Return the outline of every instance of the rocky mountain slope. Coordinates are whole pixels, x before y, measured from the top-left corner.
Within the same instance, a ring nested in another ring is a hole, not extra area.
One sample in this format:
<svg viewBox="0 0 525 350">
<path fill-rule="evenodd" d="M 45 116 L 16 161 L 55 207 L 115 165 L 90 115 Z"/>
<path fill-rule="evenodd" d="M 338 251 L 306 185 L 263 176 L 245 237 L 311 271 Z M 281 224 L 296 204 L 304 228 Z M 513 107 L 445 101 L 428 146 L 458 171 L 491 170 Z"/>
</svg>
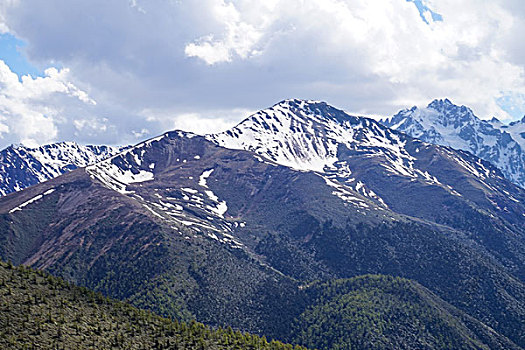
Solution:
<svg viewBox="0 0 525 350">
<path fill-rule="evenodd" d="M 312 171 L 324 180 L 328 186 L 333 188 L 333 193 L 358 211 L 373 212 L 389 209 L 397 213 L 441 223 L 465 211 L 462 218 L 472 226 L 481 212 L 492 212 L 494 217 L 503 217 L 521 231 L 525 216 L 525 207 L 522 198 L 524 191 L 505 180 L 501 172 L 491 164 L 467 153 L 450 148 L 431 145 L 390 129 L 371 119 L 352 116 L 322 102 L 294 100 L 287 100 L 251 116 L 232 129 L 223 133 L 207 136 L 208 139 L 226 148 L 248 150 L 280 164 L 303 172 Z M 374 206 L 362 205 L 354 193 L 358 193 L 372 202 Z M 502 253 L 506 254 L 508 248 L 502 248 Z M 452 224 L 457 228 L 464 224 Z"/>
<path fill-rule="evenodd" d="M 313 280 L 327 281 L 367 274 L 383 274 L 413 279 L 446 304 L 450 314 L 464 313 L 462 330 L 453 334 L 472 334 L 473 343 L 458 342 L 458 348 L 517 348 L 525 346 L 525 272 L 525 191 L 509 182 L 496 167 L 466 152 L 429 144 L 392 130 L 370 119 L 350 116 L 322 102 L 288 100 L 253 115 L 228 132 L 203 137 L 179 131 L 170 132 L 137 145 L 96 164 L 73 171 L 0 200 L 0 257 L 46 270 L 84 286 L 180 320 L 195 319 L 214 326 L 227 325 L 285 340 L 297 339 L 300 330 L 288 333 L 295 321 L 317 302 L 308 297 L 307 288 Z M 385 341 L 394 341 L 395 332 L 389 332 Z M 300 329 L 309 328 L 309 315 Z M 407 342 L 414 335 L 405 329 Z M 439 348 L 436 341 L 427 348 Z"/>
<path fill-rule="evenodd" d="M 497 128 L 510 134 L 515 141 L 519 144 L 523 151 L 525 148 L 525 116 L 520 120 L 511 122 L 507 125 L 502 123 L 494 117 L 490 122 L 493 126 Z"/>
<path fill-rule="evenodd" d="M 77 168 L 93 164 L 109 157 L 119 152 L 121 148 L 106 146 L 82 146 L 72 142 L 61 142 L 43 146 L 36 148 L 30 148 L 22 146 L 11 146 L 0 151 L 0 196 L 11 193 L 50 179 Z"/>
<path fill-rule="evenodd" d="M 481 120 L 467 107 L 454 105 L 449 99 L 435 100 L 425 108 L 412 107 L 401 111 L 394 116 L 383 121 L 384 125 L 390 128 L 405 133 L 429 143 L 450 146 L 456 149 L 466 150 L 479 157 L 496 165 L 508 179 L 525 188 L 525 119 L 505 125 L 496 119 L 489 121 Z"/>
</svg>

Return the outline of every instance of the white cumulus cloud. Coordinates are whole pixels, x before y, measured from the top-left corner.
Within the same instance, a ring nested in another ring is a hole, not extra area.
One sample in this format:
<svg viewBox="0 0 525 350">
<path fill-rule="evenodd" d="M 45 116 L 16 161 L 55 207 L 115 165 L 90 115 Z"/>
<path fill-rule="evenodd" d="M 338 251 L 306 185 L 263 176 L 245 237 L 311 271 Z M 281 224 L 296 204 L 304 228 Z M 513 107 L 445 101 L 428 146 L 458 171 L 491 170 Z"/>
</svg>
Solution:
<svg viewBox="0 0 525 350">
<path fill-rule="evenodd" d="M 221 62 L 230 62 L 234 55 L 244 59 L 260 53 L 256 48 L 263 34 L 262 32 L 265 28 L 264 22 L 259 17 L 256 22 L 261 23 L 249 23 L 244 21 L 241 14 L 232 2 L 227 3 L 223 0 L 219 0 L 211 5 L 212 13 L 217 21 L 224 27 L 224 32 L 220 34 L 221 39 L 215 39 L 213 34 L 202 37 L 193 42 L 186 45 L 185 50 L 186 55 L 203 59 L 209 65 Z"/>
<path fill-rule="evenodd" d="M 235 0 L 172 1 L 150 0 L 65 2 L 58 0 L 39 1 L 35 0 L 18 1 L 10 0 L 0 4 L 0 26 L 28 44 L 24 49 L 29 59 L 40 67 L 58 65 L 70 68 L 66 79 L 57 81 L 49 71 L 47 78 L 60 85 L 59 94 L 68 98 L 55 99 L 49 108 L 60 113 L 44 113 L 38 109 L 43 127 L 53 136 L 53 126 L 59 139 L 72 134 L 86 142 L 129 143 L 176 127 L 203 132 L 216 130 L 245 118 L 237 112 L 261 109 L 287 98 L 323 100 L 348 111 L 368 115 L 393 115 L 401 108 L 425 104 L 436 98 L 448 97 L 456 103 L 470 106 L 481 118 L 515 119 L 522 107 L 509 108 L 508 104 L 519 104 L 521 100 L 501 97 L 525 95 L 525 43 L 518 34 L 525 30 L 525 5 L 520 0 L 426 0 L 421 2 L 429 9 L 420 13 L 415 3 L 404 0 L 273 0 L 269 1 Z M 3 115 L 0 119 L 0 132 L 4 138 L 18 127 Z M 430 11 L 441 16 L 437 21 Z M 52 84 L 45 88 L 56 89 Z"/>
<path fill-rule="evenodd" d="M 89 104 L 96 104 L 87 94 L 68 81 L 69 70 L 52 68 L 45 70 L 45 76 L 34 78 L 28 75 L 20 77 L 11 71 L 4 61 L 0 60 L 0 137 L 15 142 L 20 142 L 30 146 L 34 146 L 56 140 L 58 133 L 58 128 L 62 118 L 61 111 L 63 103 L 54 106 L 53 101 L 65 96 Z"/>
</svg>

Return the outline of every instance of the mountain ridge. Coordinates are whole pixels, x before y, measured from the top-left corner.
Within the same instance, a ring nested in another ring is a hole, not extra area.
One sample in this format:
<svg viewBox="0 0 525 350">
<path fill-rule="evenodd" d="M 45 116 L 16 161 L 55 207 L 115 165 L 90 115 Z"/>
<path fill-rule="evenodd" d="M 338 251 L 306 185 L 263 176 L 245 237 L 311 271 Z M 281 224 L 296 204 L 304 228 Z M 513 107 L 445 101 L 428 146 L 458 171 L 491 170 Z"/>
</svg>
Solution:
<svg viewBox="0 0 525 350">
<path fill-rule="evenodd" d="M 74 169 L 92 164 L 116 154 L 121 151 L 124 147 L 114 147 L 102 145 L 98 146 L 94 145 L 81 146 L 74 142 L 60 142 L 33 148 L 26 147 L 22 145 L 12 145 L 0 151 L 0 197 L 53 178 Z"/>
<path fill-rule="evenodd" d="M 39 267 L 77 283 L 171 317 L 199 320 L 213 326 L 229 325 L 287 340 L 284 331 L 307 308 L 301 289 L 315 280 L 327 281 L 367 274 L 382 274 L 413 279 L 449 304 L 523 348 L 525 332 L 520 322 L 525 316 L 525 244 L 524 215 L 525 191 L 509 182 L 495 166 L 465 151 L 429 144 L 389 129 L 370 119 L 350 116 L 339 110 L 318 102 L 288 100 L 241 122 L 235 131 L 205 137 L 175 130 L 145 141 L 94 165 L 76 170 L 0 199 L 0 258 Z M 222 148 L 221 141 L 239 148 Z M 476 327 L 470 320 L 467 328 Z"/>
<path fill-rule="evenodd" d="M 248 150 L 279 164 L 303 171 L 313 171 L 321 175 L 327 183 L 337 189 L 341 184 L 376 201 L 378 205 L 385 205 L 385 200 L 378 195 L 381 182 L 372 183 L 359 168 L 371 162 L 384 169 L 387 177 L 405 177 L 414 182 L 437 186 L 458 197 L 465 188 L 460 189 L 440 184 L 439 177 L 447 178 L 447 174 L 431 164 L 439 157 L 449 158 L 465 171 L 477 175 L 480 185 L 490 189 L 490 181 L 502 181 L 503 175 L 497 168 L 487 162 L 474 160 L 468 153 L 439 146 L 435 147 L 422 143 L 403 133 L 391 130 L 375 120 L 364 117 L 352 116 L 323 102 L 311 102 L 294 99 L 280 102 L 247 118 L 230 130 L 221 133 L 206 135 L 207 139 L 225 148 Z M 427 164 L 417 163 L 416 158 L 425 152 L 435 159 Z M 518 218 L 523 213 L 520 208 L 515 214 Z M 505 190 L 501 195 L 508 196 L 509 192 Z M 355 169 L 350 164 L 356 160 Z M 340 184 L 331 183 L 335 178 Z M 497 207 L 494 200 L 487 200 Z M 344 187 L 340 187 L 341 192 L 345 191 Z"/>
<path fill-rule="evenodd" d="M 0 195 L 4 195 L 49 179 L 75 168 L 87 166 L 114 155 L 128 147 L 90 146 L 80 146 L 71 142 L 61 142 L 32 149 L 21 146 L 10 146 L 0 152 L 0 174 L 4 173 Z M 457 149 L 467 150 L 478 156 L 495 164 L 504 174 L 508 178 L 520 185 L 520 179 L 524 172 L 521 166 L 520 153 L 525 159 L 525 119 L 504 125 L 495 118 L 491 121 L 483 121 L 476 117 L 468 107 L 455 105 L 448 99 L 436 99 L 427 106 L 426 110 L 440 111 L 452 109 L 463 116 L 463 123 L 474 124 L 486 131 L 493 137 L 500 131 L 502 143 L 511 144 L 510 151 L 512 155 L 502 160 L 487 153 L 489 147 L 477 141 L 470 146 L 466 144 L 465 140 L 455 141 L 447 139 L 432 127 L 424 127 L 419 123 L 407 123 L 407 117 L 401 117 L 407 114 L 419 113 L 419 109 L 415 106 L 401 111 L 394 116 L 380 121 L 384 125 L 431 143 L 452 146 Z M 241 121 L 239 125 L 223 133 L 207 135 L 208 139 L 224 145 L 225 139 L 220 139 L 219 135 L 231 132 L 238 132 L 238 126 L 250 121 L 257 120 L 256 116 L 264 112 L 287 105 L 305 106 L 313 106 L 319 113 L 309 113 L 308 119 L 317 114 L 327 119 L 333 118 L 336 122 L 341 122 L 341 118 L 346 118 L 348 123 L 359 123 L 356 121 L 369 118 L 352 116 L 322 101 L 291 99 L 287 99 L 276 104 L 267 110 L 263 110 Z M 322 155 L 311 153 L 314 157 L 304 164 L 304 157 L 296 157 L 289 152 L 281 155 L 280 163 L 299 169 L 322 171 L 327 159 L 322 160 Z M 460 120 L 443 118 L 445 124 L 453 123 L 458 124 Z M 229 145 L 234 148 L 243 148 L 242 145 Z M 516 142 L 519 147 L 512 146 L 512 142 Z M 292 164 L 299 159 L 302 161 L 298 164 Z M 453 112 L 446 115 L 455 117 Z M 326 150 L 334 155 L 334 150 Z M 296 118 L 302 116 L 295 113 Z M 501 150 L 496 151 L 501 154 Z"/>
<path fill-rule="evenodd" d="M 525 132 L 525 123 L 518 121 L 505 125 L 495 120 L 490 121 L 482 120 L 476 116 L 470 108 L 453 104 L 449 99 L 436 99 L 423 108 L 414 107 L 402 110 L 392 117 L 387 118 L 380 121 L 387 127 L 406 133 L 423 141 L 469 151 L 475 155 L 496 165 L 508 179 L 525 188 L 525 138 L 519 134 Z"/>
</svg>

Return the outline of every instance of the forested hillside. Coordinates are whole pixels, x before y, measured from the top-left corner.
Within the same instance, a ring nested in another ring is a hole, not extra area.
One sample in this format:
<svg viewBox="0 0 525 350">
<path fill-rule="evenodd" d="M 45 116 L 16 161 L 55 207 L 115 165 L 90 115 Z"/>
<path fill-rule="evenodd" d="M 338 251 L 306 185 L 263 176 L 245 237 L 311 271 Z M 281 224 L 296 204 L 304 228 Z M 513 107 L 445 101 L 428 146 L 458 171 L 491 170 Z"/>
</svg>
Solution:
<svg viewBox="0 0 525 350">
<path fill-rule="evenodd" d="M 277 341 L 267 341 L 266 338 L 235 331 L 230 328 L 214 330 L 197 322 L 181 323 L 158 316 L 148 311 L 137 309 L 125 303 L 109 299 L 85 288 L 75 286 L 65 281 L 42 272 L 22 266 L 15 267 L 8 263 L 0 262 L 0 348 L 5 349 L 208 349 L 294 349 L 290 346 Z M 296 345 L 295 350 L 305 349 Z"/>
<path fill-rule="evenodd" d="M 292 331 L 294 341 L 313 348 L 324 349 L 484 349 L 519 349 L 516 345 L 471 317 L 453 307 L 416 282 L 405 279 L 379 275 L 367 275 L 350 279 L 336 280 L 325 283 L 315 283 L 304 289 L 310 301 L 309 307 L 297 318 Z"/>
</svg>

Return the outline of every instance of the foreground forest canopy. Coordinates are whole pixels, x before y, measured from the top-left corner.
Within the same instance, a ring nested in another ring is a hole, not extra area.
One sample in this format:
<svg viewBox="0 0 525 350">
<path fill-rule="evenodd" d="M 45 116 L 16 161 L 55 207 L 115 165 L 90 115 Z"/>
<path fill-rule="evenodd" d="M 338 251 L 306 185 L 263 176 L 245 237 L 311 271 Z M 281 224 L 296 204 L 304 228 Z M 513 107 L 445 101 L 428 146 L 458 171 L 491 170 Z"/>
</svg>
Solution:
<svg viewBox="0 0 525 350">
<path fill-rule="evenodd" d="M 282 343 L 228 328 L 211 329 L 198 322 L 181 323 L 158 316 L 148 311 L 135 308 L 125 303 L 106 298 L 100 294 L 74 285 L 40 271 L 21 266 L 16 267 L 8 263 L 0 262 L 0 348 L 7 349 L 239 349 L 302 350 L 306 348 Z"/>
<path fill-rule="evenodd" d="M 138 309 L 126 303 L 107 298 L 84 287 L 79 287 L 41 271 L 0 261 L 0 349 L 241 349 L 304 350 L 302 346 L 288 344 L 228 328 L 213 329 L 195 321 L 186 323 L 161 317 L 149 311 Z M 304 286 L 302 299 L 310 305 L 288 328 L 290 342 L 320 349 L 509 349 L 516 346 L 497 336 L 484 327 L 444 302 L 415 282 L 401 278 L 368 275 L 354 278 Z M 477 330 L 473 333 L 467 328 L 468 324 Z"/>
</svg>

